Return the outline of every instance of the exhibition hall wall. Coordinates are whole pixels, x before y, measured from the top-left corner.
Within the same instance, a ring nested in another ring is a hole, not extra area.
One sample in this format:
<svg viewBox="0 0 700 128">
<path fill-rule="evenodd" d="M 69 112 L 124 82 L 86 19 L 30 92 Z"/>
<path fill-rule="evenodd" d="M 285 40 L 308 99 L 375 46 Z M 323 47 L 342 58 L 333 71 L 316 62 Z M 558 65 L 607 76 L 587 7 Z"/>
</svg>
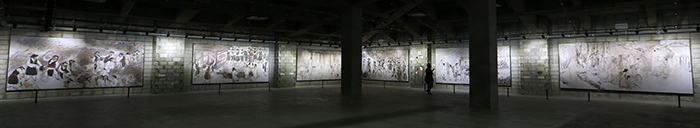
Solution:
<svg viewBox="0 0 700 128">
<path fill-rule="evenodd" d="M 91 47 L 84 49 L 93 53 L 60 54 L 57 63 L 75 61 L 83 65 L 90 64 L 90 60 L 94 61 L 94 51 L 114 52 L 115 60 L 121 53 L 133 55 L 137 48 L 144 59 L 128 60 L 121 69 L 122 62 L 113 62 L 109 72 L 94 72 L 101 76 L 117 76 L 117 79 L 132 76 L 136 77 L 130 69 L 142 66 L 142 78 L 134 78 L 142 82 L 129 90 L 133 93 L 166 93 L 213 90 L 221 89 L 278 88 L 330 85 L 339 85 L 339 80 L 333 75 L 326 76 L 310 75 L 316 72 L 335 73 L 339 71 L 332 61 L 339 60 L 336 56 L 342 49 L 336 47 L 230 41 L 185 38 L 179 37 L 165 37 L 57 31 L 47 32 L 18 29 L 0 29 L 0 71 L 4 72 L 0 81 L 8 83 L 14 71 L 20 66 L 26 67 L 27 57 L 11 58 L 11 37 L 43 40 L 56 39 L 64 41 L 93 42 L 139 42 L 143 46 L 106 49 Z M 675 102 L 676 95 L 681 94 L 681 101 L 700 103 L 700 97 L 694 93 L 700 92 L 700 84 L 695 83 L 700 79 L 700 59 L 692 57 L 700 55 L 700 33 L 682 33 L 678 34 L 629 35 L 590 37 L 543 39 L 504 40 L 498 41 L 499 49 L 509 48 L 508 54 L 499 55 L 499 58 L 509 58 L 510 86 L 499 86 L 499 93 L 505 94 L 507 88 L 511 94 L 544 96 L 547 92 L 552 96 L 585 98 L 590 91 L 592 98 Z M 369 47 L 362 51 L 403 51 L 404 64 L 406 70 L 400 70 L 397 74 L 405 74 L 404 78 L 396 79 L 363 79 L 364 86 L 379 86 L 423 88 L 423 70 L 428 62 L 433 63 L 433 68 L 437 68 L 439 49 L 456 48 L 468 49 L 469 43 L 443 43 L 437 44 Z M 128 91 L 123 82 L 120 86 L 82 86 L 68 82 L 38 92 L 38 97 L 52 97 L 124 94 Z M 34 91 L 18 91 L 18 86 L 6 84 L 0 87 L 0 99 L 34 98 Z M 469 84 L 438 83 L 434 88 L 462 91 L 469 91 Z M 86 74 L 75 79 L 84 82 L 96 78 Z M 54 53 L 64 53 L 53 49 L 42 62 L 48 62 Z M 65 80 L 69 77 L 54 76 L 46 79 L 48 81 Z M 196 50 L 200 46 L 214 46 L 219 49 L 210 48 Z M 39 57 L 51 50 L 39 49 Z M 626 60 L 622 58 L 643 58 L 640 60 Z M 209 83 L 204 77 L 209 70 Z M 576 55 L 587 55 L 588 60 Z M 445 75 L 437 72 L 434 75 Z M 30 55 L 26 53 L 18 56 Z M 643 63 L 649 65 L 637 65 Z"/>
</svg>

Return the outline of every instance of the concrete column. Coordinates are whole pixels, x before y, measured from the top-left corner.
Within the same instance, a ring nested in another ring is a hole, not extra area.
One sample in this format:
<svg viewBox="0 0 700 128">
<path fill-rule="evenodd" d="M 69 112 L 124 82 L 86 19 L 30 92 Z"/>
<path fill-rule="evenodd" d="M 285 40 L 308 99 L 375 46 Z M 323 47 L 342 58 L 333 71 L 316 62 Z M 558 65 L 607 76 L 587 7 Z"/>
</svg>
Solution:
<svg viewBox="0 0 700 128">
<path fill-rule="evenodd" d="M 361 95 L 362 89 L 362 46 L 361 37 L 362 39 L 361 23 L 362 9 L 358 7 L 349 7 L 342 15 L 342 19 L 341 23 L 342 27 L 341 37 L 342 45 L 342 64 L 341 69 L 342 73 L 341 80 L 341 94 L 345 96 L 357 96 Z"/>
<path fill-rule="evenodd" d="M 470 107 L 481 108 L 498 108 L 497 72 L 498 74 L 497 63 L 496 20 L 496 0 L 469 0 L 469 29 L 469 39 L 470 75 Z"/>
</svg>

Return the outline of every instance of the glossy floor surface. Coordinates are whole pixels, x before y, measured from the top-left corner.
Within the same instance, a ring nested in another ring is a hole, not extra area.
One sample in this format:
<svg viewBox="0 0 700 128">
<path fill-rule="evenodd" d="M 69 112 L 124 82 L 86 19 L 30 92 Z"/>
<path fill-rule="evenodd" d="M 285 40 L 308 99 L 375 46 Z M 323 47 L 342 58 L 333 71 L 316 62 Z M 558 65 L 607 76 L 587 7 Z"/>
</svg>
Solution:
<svg viewBox="0 0 700 128">
<path fill-rule="evenodd" d="M 341 98 L 338 85 L 324 88 L 315 87 L 280 89 L 274 89 L 269 92 L 265 89 L 223 91 L 220 95 L 215 92 L 196 92 L 172 94 L 146 94 L 132 95 L 130 99 L 123 95 L 55 98 L 41 98 L 38 103 L 33 103 L 33 99 L 0 101 L 0 128 L 31 127 L 35 128 L 52 127 L 90 128 L 119 127 L 205 128 L 216 127 L 289 127 L 293 128 L 320 127 L 359 127 L 363 128 L 412 127 L 466 128 L 471 127 L 549 128 L 564 127 L 581 127 L 585 128 L 606 127 L 640 128 L 647 127 L 669 128 L 700 127 L 700 107 L 689 105 L 679 109 L 675 103 L 647 103 L 620 101 L 608 101 L 596 100 L 587 103 L 585 99 L 570 99 L 551 97 L 549 101 L 540 96 L 527 96 L 513 95 L 509 97 L 501 96 L 499 109 L 485 109 L 469 108 L 468 93 L 452 94 L 451 90 L 436 90 L 433 95 L 426 95 L 421 89 L 393 88 L 384 89 L 380 87 L 367 86 L 363 87 L 363 95 L 359 98 Z"/>
</svg>

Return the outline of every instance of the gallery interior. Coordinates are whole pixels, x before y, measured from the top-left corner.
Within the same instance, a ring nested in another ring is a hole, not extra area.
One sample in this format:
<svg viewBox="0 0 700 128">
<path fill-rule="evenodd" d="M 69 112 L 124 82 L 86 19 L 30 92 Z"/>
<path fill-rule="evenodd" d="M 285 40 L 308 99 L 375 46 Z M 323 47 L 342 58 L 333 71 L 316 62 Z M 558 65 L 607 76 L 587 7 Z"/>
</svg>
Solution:
<svg viewBox="0 0 700 128">
<path fill-rule="evenodd" d="M 587 127 L 700 127 L 700 87 L 700 1 L 694 0 L 0 0 L 0 73 L 0 80 L 6 84 L 0 87 L 0 127 L 328 127 Z"/>
</svg>

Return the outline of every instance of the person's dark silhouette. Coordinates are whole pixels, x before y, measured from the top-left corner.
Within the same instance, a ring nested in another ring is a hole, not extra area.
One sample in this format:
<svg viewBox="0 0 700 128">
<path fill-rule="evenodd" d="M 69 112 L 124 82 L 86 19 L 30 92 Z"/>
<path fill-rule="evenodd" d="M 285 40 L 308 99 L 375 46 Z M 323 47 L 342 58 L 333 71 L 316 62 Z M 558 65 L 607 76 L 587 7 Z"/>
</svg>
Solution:
<svg viewBox="0 0 700 128">
<path fill-rule="evenodd" d="M 434 81 L 433 77 L 433 73 L 434 69 L 431 68 L 431 64 L 429 63 L 428 62 L 427 67 L 425 70 L 425 83 L 427 84 L 427 88 L 426 92 L 427 90 L 428 95 L 432 95 L 431 90 L 433 86 L 433 81 Z"/>
</svg>

